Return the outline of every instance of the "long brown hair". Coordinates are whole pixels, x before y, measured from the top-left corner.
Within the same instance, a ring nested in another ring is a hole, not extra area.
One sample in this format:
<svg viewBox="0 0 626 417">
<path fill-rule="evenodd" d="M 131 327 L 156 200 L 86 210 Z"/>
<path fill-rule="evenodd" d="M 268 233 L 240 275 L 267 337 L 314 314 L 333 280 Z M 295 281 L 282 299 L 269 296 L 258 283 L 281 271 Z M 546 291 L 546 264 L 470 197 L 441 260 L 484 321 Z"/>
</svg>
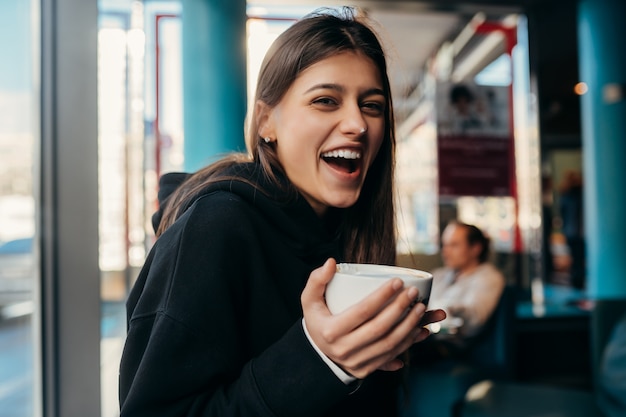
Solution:
<svg viewBox="0 0 626 417">
<path fill-rule="evenodd" d="M 356 9 L 345 7 L 338 9 L 319 9 L 296 22 L 277 38 L 267 53 L 260 69 L 255 96 L 255 103 L 260 101 L 271 108 L 277 105 L 302 71 L 314 64 L 338 53 L 349 51 L 357 52 L 371 59 L 380 73 L 387 102 L 385 109 L 385 133 L 381 147 L 368 173 L 358 201 L 352 207 L 345 209 L 341 228 L 345 261 L 390 264 L 395 263 L 395 216 L 393 207 L 395 134 L 393 107 L 385 57 L 382 47 L 376 35 L 363 16 Z M 177 219 L 188 205 L 207 185 L 227 178 L 222 174 L 226 167 L 238 162 L 252 161 L 260 164 L 265 175 L 276 184 L 276 173 L 284 173 L 274 148 L 259 136 L 257 106 L 254 106 L 246 131 L 246 144 L 249 154 L 234 154 L 204 168 L 197 172 L 178 189 L 167 204 L 157 235 L 159 235 Z M 287 192 L 296 192 L 292 186 Z"/>
</svg>

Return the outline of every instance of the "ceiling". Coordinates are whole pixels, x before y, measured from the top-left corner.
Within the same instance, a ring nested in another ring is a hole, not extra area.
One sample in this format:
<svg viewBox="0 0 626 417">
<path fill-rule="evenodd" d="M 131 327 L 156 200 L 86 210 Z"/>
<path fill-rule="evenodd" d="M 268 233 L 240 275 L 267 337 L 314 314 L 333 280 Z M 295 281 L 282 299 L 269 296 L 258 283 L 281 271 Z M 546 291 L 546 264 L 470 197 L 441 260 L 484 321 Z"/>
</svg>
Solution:
<svg viewBox="0 0 626 417">
<path fill-rule="evenodd" d="M 479 12 L 487 13 L 489 17 L 494 16 L 501 16 L 516 9 L 506 5 L 506 0 L 494 1 L 485 0 L 481 7 L 453 0 L 423 1 L 383 1 L 354 0 L 348 4 L 362 8 L 372 20 L 375 28 L 387 52 L 390 79 L 396 116 L 399 126 L 414 106 L 415 95 L 411 96 L 422 77 L 422 73 L 429 58 L 433 56 L 444 42 L 454 40 L 475 15 Z M 266 7 L 275 10 L 294 8 L 301 8 L 308 11 L 319 6 L 334 6 L 345 5 L 346 1 L 272 0 L 248 0 L 248 6 Z M 493 6 L 494 3 L 505 5 Z"/>
<path fill-rule="evenodd" d="M 409 94 L 421 77 L 422 72 L 428 58 L 432 57 L 443 42 L 455 36 L 465 25 L 469 19 L 461 15 L 449 12 L 427 11 L 407 13 L 402 11 L 385 9 L 371 9 L 367 15 L 381 26 L 376 28 L 388 55 L 389 75 L 395 90 L 396 96 L 400 97 Z"/>
</svg>

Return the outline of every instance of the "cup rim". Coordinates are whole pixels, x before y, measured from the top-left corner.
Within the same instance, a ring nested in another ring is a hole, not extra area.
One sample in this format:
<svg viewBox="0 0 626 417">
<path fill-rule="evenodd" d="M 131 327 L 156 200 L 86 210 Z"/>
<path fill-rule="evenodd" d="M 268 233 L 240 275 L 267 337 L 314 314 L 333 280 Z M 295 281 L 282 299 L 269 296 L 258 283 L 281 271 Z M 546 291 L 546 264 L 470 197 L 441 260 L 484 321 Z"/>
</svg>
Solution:
<svg viewBox="0 0 626 417">
<path fill-rule="evenodd" d="M 340 274 L 357 276 L 362 277 L 374 277 L 381 274 L 390 275 L 397 273 L 403 276 L 409 276 L 418 279 L 432 279 L 433 277 L 432 273 L 423 270 L 391 265 L 357 263 L 338 263 L 336 269 L 336 273 Z"/>
</svg>

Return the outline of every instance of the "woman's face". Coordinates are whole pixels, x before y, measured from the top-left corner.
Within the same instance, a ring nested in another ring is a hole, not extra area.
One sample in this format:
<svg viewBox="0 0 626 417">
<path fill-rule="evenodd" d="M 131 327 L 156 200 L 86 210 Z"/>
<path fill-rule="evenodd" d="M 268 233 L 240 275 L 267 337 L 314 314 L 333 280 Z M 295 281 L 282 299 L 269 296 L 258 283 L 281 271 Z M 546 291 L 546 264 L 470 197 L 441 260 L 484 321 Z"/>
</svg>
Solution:
<svg viewBox="0 0 626 417">
<path fill-rule="evenodd" d="M 279 160 L 291 182 L 297 187 L 318 215 L 322 216 L 329 207 L 345 208 L 354 205 L 360 194 L 366 175 L 380 148 L 385 132 L 385 108 L 387 104 L 379 71 L 371 60 L 363 55 L 351 52 L 345 52 L 320 61 L 301 72 L 279 103 L 268 111 L 268 116 L 261 125 L 260 134 L 273 140 Z"/>
</svg>

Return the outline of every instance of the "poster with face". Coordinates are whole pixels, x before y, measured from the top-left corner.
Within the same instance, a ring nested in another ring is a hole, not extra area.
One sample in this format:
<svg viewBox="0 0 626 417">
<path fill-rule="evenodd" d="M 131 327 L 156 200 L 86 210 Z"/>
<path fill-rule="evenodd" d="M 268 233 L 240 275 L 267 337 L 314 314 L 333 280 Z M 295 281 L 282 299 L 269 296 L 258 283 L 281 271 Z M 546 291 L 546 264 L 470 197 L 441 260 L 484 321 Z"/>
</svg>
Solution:
<svg viewBox="0 0 626 417">
<path fill-rule="evenodd" d="M 437 108 L 438 130 L 440 135 L 445 136 L 457 135 L 464 136 L 481 136 L 498 137 L 504 139 L 510 137 L 511 131 L 510 124 L 509 87 L 493 86 L 483 86 L 468 82 L 462 83 L 439 83 L 437 90 Z"/>
<path fill-rule="evenodd" d="M 447 196 L 511 196 L 511 180 L 514 176 L 513 151 L 513 138 L 511 124 L 511 111 L 509 87 L 481 86 L 470 83 L 440 83 L 437 87 L 437 139 L 439 178 L 439 194 Z"/>
</svg>

